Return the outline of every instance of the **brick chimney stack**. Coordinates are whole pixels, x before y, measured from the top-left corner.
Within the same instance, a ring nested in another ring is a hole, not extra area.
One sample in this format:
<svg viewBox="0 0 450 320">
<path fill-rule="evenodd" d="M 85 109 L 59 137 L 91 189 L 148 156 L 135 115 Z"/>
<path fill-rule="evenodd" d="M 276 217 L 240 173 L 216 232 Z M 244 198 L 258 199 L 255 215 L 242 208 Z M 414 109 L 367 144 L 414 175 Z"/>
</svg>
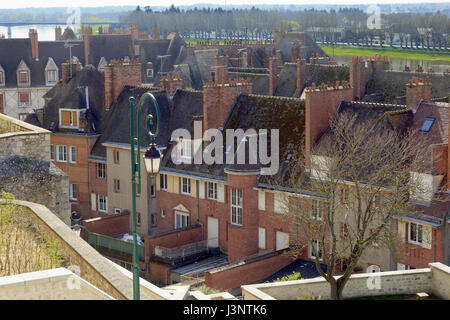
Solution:
<svg viewBox="0 0 450 320">
<path fill-rule="evenodd" d="M 279 70 L 278 65 L 278 59 L 275 57 L 270 57 L 269 60 L 269 96 L 273 96 L 277 87 L 278 83 Z"/>
<path fill-rule="evenodd" d="M 300 96 L 304 87 L 306 83 L 306 62 L 304 58 L 299 58 L 301 59 L 297 59 L 296 64 L 296 91 L 296 96 Z"/>
<path fill-rule="evenodd" d="M 412 77 L 412 78 L 406 85 L 406 104 L 409 110 L 416 110 L 421 100 L 430 101 L 431 99 L 431 84 L 428 76 L 424 81 L 416 77 Z"/>
<path fill-rule="evenodd" d="M 329 83 L 316 86 L 314 82 L 312 86 L 305 88 L 305 139 L 306 167 L 310 169 L 310 163 L 311 149 L 319 138 L 326 130 L 342 100 L 351 101 L 353 94 L 353 89 L 347 81 L 337 82 L 333 85 Z"/>
<path fill-rule="evenodd" d="M 119 95 L 122 89 L 125 85 L 136 86 L 140 86 L 142 83 L 142 70 L 141 63 L 137 60 L 131 60 L 127 58 L 120 60 L 111 60 L 109 64 L 105 66 L 104 70 L 105 78 L 105 105 L 106 109 L 109 109 L 111 104 Z"/>
<path fill-rule="evenodd" d="M 366 77 L 365 64 L 364 59 L 360 56 L 353 56 L 350 65 L 350 84 L 353 89 L 353 100 L 361 100 L 365 93 Z"/>
<path fill-rule="evenodd" d="M 59 41 L 62 40 L 62 30 L 60 26 L 57 26 L 55 29 L 55 41 Z"/>
<path fill-rule="evenodd" d="M 88 26 L 82 26 L 82 38 L 84 42 L 84 47 L 85 61 L 85 65 L 87 65 L 89 64 L 90 46 L 90 37 L 92 34 L 92 28 Z"/>
<path fill-rule="evenodd" d="M 160 38 L 160 34 L 156 26 L 154 26 L 151 33 L 151 39 L 154 40 L 159 40 Z"/>
<path fill-rule="evenodd" d="M 226 83 L 228 80 L 228 58 L 229 57 L 225 56 L 216 55 L 214 59 L 214 79 L 215 83 Z"/>
<path fill-rule="evenodd" d="M 182 89 L 183 85 L 183 81 L 178 73 L 173 77 L 169 74 L 168 73 L 167 76 L 161 79 L 160 84 L 161 82 L 161 88 L 166 91 L 168 92 L 169 96 L 173 97 L 176 90 L 178 89 Z"/>
<path fill-rule="evenodd" d="M 233 80 L 227 79 L 225 83 L 209 82 L 203 86 L 203 102 L 204 122 L 203 131 L 212 128 L 217 128 L 224 125 L 230 111 L 235 103 L 237 97 L 241 94 L 252 94 L 252 85 L 250 81 L 246 80 L 232 79 Z"/>
<path fill-rule="evenodd" d="M 39 48 L 38 37 L 38 33 L 36 29 L 29 29 L 29 36 L 31 43 L 32 54 L 32 58 L 35 60 L 39 60 Z"/>
<path fill-rule="evenodd" d="M 62 63 L 62 85 L 65 86 L 70 80 L 72 78 L 79 72 L 82 70 L 82 66 L 80 62 L 73 59 L 71 60 L 73 61 L 67 60 L 66 62 Z M 72 68 L 72 72 L 71 70 L 70 68 Z"/>
</svg>

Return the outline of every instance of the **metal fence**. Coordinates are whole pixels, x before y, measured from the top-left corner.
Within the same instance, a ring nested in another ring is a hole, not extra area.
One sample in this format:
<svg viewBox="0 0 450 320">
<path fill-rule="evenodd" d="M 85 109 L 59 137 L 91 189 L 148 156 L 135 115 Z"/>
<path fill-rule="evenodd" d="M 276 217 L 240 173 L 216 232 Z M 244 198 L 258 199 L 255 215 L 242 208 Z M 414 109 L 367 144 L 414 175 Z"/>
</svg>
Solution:
<svg viewBox="0 0 450 320">
<path fill-rule="evenodd" d="M 207 244 L 208 240 L 205 240 L 193 243 L 192 243 L 174 248 L 166 248 L 161 246 L 155 245 L 154 250 L 154 255 L 163 258 L 173 259 L 187 257 L 207 250 Z"/>
<path fill-rule="evenodd" d="M 103 235 L 95 233 L 90 232 L 88 238 L 88 243 L 92 246 L 98 249 L 104 249 L 130 256 L 134 255 L 133 254 L 133 242 L 128 242 L 118 239 Z M 140 260 L 145 260 L 145 247 L 141 245 L 138 245 L 138 255 Z"/>
</svg>

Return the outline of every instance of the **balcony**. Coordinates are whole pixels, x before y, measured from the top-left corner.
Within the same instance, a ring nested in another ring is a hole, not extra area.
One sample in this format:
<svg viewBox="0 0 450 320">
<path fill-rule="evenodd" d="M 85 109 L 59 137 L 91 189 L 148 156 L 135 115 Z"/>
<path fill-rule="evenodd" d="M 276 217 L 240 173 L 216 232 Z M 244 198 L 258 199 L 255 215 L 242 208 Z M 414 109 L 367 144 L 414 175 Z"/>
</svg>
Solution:
<svg viewBox="0 0 450 320">
<path fill-rule="evenodd" d="M 203 240 L 201 241 L 195 242 L 183 245 L 173 248 L 168 248 L 158 245 L 154 245 L 153 250 L 153 258 L 172 265 L 178 265 L 181 263 L 189 263 L 190 261 L 205 257 L 217 253 L 218 248 L 208 248 L 208 240 Z"/>
</svg>

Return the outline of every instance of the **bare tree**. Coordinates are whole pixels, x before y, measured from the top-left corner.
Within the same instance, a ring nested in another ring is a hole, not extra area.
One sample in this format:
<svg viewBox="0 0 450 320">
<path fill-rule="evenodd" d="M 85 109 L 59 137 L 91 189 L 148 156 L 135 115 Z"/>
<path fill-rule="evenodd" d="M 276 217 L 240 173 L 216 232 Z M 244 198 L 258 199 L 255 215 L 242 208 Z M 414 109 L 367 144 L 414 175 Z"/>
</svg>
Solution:
<svg viewBox="0 0 450 320">
<path fill-rule="evenodd" d="M 331 299 L 342 299 L 342 291 L 364 252 L 375 243 L 379 247 L 385 248 L 387 253 L 394 252 L 400 242 L 392 228 L 394 218 L 408 212 L 410 196 L 430 194 L 430 190 L 423 182 L 421 173 L 429 172 L 432 164 L 426 142 L 416 131 L 393 129 L 384 116 L 378 118 L 370 117 L 363 121 L 354 113 L 341 112 L 334 119 L 327 134 L 324 135 L 311 153 L 311 172 L 305 175 L 303 165 L 302 152 L 297 153 L 296 157 L 297 168 L 292 167 L 289 174 L 292 178 L 291 188 L 297 196 L 290 197 L 286 202 L 286 217 L 297 225 L 299 232 L 296 245 L 299 254 L 307 247 L 315 262 L 318 272 L 330 285 Z M 328 266 L 326 273 L 320 267 L 321 262 Z M 343 272 L 340 277 L 334 277 L 336 270 Z M 346 261 L 346 268 L 340 269 L 341 262 Z"/>
</svg>

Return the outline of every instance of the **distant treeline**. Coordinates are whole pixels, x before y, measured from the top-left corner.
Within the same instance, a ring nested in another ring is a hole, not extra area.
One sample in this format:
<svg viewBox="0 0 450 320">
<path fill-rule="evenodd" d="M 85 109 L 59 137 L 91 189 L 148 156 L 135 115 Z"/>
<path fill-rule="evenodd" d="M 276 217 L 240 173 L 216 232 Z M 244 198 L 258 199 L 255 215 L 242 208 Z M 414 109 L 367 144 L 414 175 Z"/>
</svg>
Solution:
<svg viewBox="0 0 450 320">
<path fill-rule="evenodd" d="M 171 32 L 176 26 L 184 36 L 188 36 L 196 38 L 223 38 L 228 39 L 237 37 L 255 39 L 270 39 L 272 30 L 276 27 L 288 31 L 305 31 L 311 35 L 314 40 L 329 43 L 336 43 L 340 42 L 371 45 L 377 42 L 381 42 L 392 45 L 396 42 L 403 46 L 421 47 L 446 47 L 449 41 L 450 20 L 448 14 L 439 12 L 419 14 L 415 13 L 397 13 L 381 14 L 380 28 L 374 29 L 368 29 L 368 22 L 369 14 L 358 8 L 342 8 L 338 10 L 320 10 L 312 9 L 297 11 L 263 10 L 254 7 L 250 9 L 235 9 L 225 10 L 221 8 L 193 9 L 184 10 L 173 6 L 162 11 L 155 11 L 150 7 L 138 7 L 134 10 L 122 15 L 120 20 L 123 26 L 127 27 L 131 24 L 137 24 L 140 30 L 150 32 L 155 25 L 161 33 L 164 28 Z"/>
</svg>

